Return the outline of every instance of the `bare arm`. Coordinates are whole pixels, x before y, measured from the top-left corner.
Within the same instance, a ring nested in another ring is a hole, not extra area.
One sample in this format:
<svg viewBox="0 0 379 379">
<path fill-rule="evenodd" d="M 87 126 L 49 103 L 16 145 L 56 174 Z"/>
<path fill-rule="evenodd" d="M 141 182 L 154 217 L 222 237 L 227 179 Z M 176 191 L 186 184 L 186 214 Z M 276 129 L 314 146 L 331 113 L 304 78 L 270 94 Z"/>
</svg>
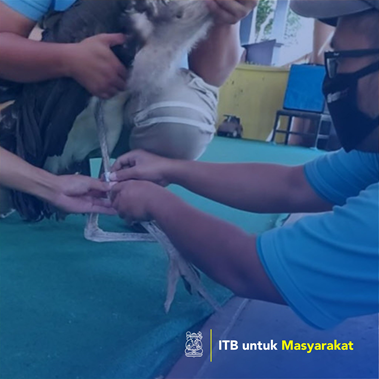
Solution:
<svg viewBox="0 0 379 379">
<path fill-rule="evenodd" d="M 54 175 L 30 165 L 15 155 L 0 147 L 0 185 L 9 188 L 30 194 L 42 198 L 49 198 L 55 187 L 54 180 Z"/>
<path fill-rule="evenodd" d="M 126 78 L 126 70 L 112 52 L 109 47 L 125 42 L 125 37 L 119 34 L 99 35 L 88 39 L 79 44 L 59 44 L 38 42 L 27 39 L 36 23 L 16 12 L 0 1 L 0 78 L 6 79 L 18 82 L 36 82 L 61 77 L 72 77 L 80 83 L 94 95 L 105 98 L 111 97 L 121 90 L 125 90 Z"/>
<path fill-rule="evenodd" d="M 114 214 L 108 201 L 103 198 L 105 194 L 109 189 L 107 184 L 91 178 L 78 175 L 62 176 L 57 176 L 53 175 L 48 172 L 33 166 L 24 161 L 15 155 L 0 147 L 0 186 L 6 187 L 38 197 L 69 213 L 91 213 L 96 212 L 108 214 Z"/>
<path fill-rule="evenodd" d="M 68 68 L 65 63 L 64 53 L 66 46 L 62 49 L 62 47 L 55 44 L 45 44 L 38 42 L 29 40 L 16 34 L 5 32 L 0 33 L 0 77 L 17 82 L 36 82 L 66 76 L 68 76 Z"/>
<path fill-rule="evenodd" d="M 207 83 L 218 87 L 222 86 L 240 61 L 242 54 L 242 49 L 240 45 L 240 37 L 239 33 L 240 27 L 240 21 L 250 13 L 257 6 L 257 0 L 207 0 L 208 5 L 215 18 L 215 23 L 206 40 L 199 44 L 197 48 L 189 55 L 189 68 L 202 78 Z"/>
<path fill-rule="evenodd" d="M 169 181 L 200 195 L 235 208 L 256 213 L 309 212 L 318 212 L 330 210 L 332 206 L 316 194 L 306 179 L 303 166 L 292 167 L 280 165 L 251 163 L 241 164 L 216 164 L 200 162 L 175 161 L 168 173 Z"/>
<path fill-rule="evenodd" d="M 142 151 L 135 151 L 118 158 L 113 167 L 112 181 L 120 181 L 133 179 L 151 181 L 164 186 L 171 183 L 179 185 L 195 193 L 235 208 L 258 213 L 307 212 L 319 212 L 329 210 L 333 207 L 316 194 L 306 179 L 303 166 L 291 167 L 269 164 L 248 163 L 244 164 L 220 164 L 174 160 L 158 157 Z"/>
<path fill-rule="evenodd" d="M 118 211 L 120 216 L 128 221 L 156 220 L 160 226 L 181 254 L 214 280 L 230 289 L 239 296 L 263 300 L 283 304 L 285 303 L 265 272 L 260 262 L 256 248 L 256 237 L 247 234 L 237 227 L 195 209 L 170 192 L 151 183 L 130 181 L 117 184 L 112 190 L 113 205 Z"/>
<path fill-rule="evenodd" d="M 234 25 L 222 24 L 218 24 L 213 27 L 205 41 L 201 42 L 195 50 L 189 55 L 189 68 L 198 75 L 206 82 L 217 87 L 221 87 L 230 75 L 240 61 L 242 53 L 242 49 L 240 45 L 239 28 L 239 23 Z"/>
<path fill-rule="evenodd" d="M 13 10 L 0 1 L 0 77 L 19 82 L 24 82 L 39 81 L 62 76 L 66 76 L 68 68 L 65 62 L 65 48 L 58 44 L 45 44 L 27 39 L 36 23 Z"/>
</svg>

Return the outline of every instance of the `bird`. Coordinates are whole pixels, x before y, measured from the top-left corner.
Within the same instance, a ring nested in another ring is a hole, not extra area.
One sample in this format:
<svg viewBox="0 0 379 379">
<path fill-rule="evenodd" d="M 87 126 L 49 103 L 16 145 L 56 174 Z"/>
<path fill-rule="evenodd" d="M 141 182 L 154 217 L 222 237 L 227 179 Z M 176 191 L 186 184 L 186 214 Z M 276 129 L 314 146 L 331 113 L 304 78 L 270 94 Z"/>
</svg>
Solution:
<svg viewBox="0 0 379 379">
<path fill-rule="evenodd" d="M 93 96 L 77 82 L 70 78 L 60 78 L 37 83 L 22 84 L 0 81 L 0 102 L 2 93 L 5 99 L 15 101 L 0 112 L 0 145 L 33 165 L 47 170 L 57 175 L 77 173 L 90 175 L 89 158 L 94 151 L 101 151 L 105 179 L 109 179 L 111 153 L 118 143 L 125 143 L 126 150 L 129 142 L 119 141 L 128 119 L 135 112 L 148 106 L 156 94 L 168 86 L 185 84 L 178 68 L 178 60 L 206 36 L 213 23 L 213 18 L 204 0 L 77 0 L 67 11 L 55 13 L 43 21 L 42 43 L 76 43 L 100 33 L 125 33 L 128 38 L 124 45 L 113 48 L 114 53 L 130 71 L 126 90 L 108 100 L 103 100 Z M 195 268 L 184 259 L 154 221 L 141 224 L 149 234 L 133 233 L 114 233 L 101 230 L 98 226 L 98 215 L 93 214 L 88 217 L 85 233 L 87 239 L 98 242 L 123 241 L 159 241 L 168 253 L 170 265 L 165 309 L 168 313 L 174 297 L 178 280 L 181 276 L 190 292 L 197 293 L 217 309 L 218 305 L 206 291 Z M 60 213 L 40 199 L 12 190 L 12 205 L 24 220 L 37 222 L 45 218 L 60 217 Z"/>
</svg>

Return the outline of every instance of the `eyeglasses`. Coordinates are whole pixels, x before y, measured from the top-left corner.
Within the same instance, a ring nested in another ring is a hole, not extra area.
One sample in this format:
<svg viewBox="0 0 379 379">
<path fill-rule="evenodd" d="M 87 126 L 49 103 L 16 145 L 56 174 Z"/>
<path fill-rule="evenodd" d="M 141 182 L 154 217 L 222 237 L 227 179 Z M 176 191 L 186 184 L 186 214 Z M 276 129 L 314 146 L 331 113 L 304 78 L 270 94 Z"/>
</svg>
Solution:
<svg viewBox="0 0 379 379">
<path fill-rule="evenodd" d="M 349 50 L 343 51 L 325 52 L 325 65 L 328 77 L 332 79 L 337 75 L 339 60 L 342 58 L 359 58 L 372 55 L 379 54 L 379 49 L 364 49 L 360 50 Z"/>
</svg>

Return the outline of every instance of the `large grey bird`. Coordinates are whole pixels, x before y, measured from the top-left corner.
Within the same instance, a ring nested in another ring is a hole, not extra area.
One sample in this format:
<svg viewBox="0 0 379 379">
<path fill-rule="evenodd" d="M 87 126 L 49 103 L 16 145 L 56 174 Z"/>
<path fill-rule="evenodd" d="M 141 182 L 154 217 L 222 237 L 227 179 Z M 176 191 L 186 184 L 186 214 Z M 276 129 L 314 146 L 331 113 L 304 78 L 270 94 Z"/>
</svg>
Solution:
<svg viewBox="0 0 379 379">
<path fill-rule="evenodd" d="M 128 44 L 113 49 L 116 55 L 131 72 L 126 91 L 109 100 L 101 100 L 90 95 L 79 83 L 67 77 L 38 83 L 20 85 L 4 82 L 0 83 L 0 99 L 16 101 L 0 113 L 0 145 L 34 165 L 56 174 L 80 173 L 89 174 L 88 157 L 94 152 L 100 150 L 103 160 L 103 167 L 106 178 L 110 168 L 110 154 L 118 142 L 128 147 L 128 142 L 119 140 L 125 125 L 124 120 L 129 118 L 130 114 L 146 107 L 158 92 L 167 86 L 180 85 L 183 80 L 177 68 L 177 61 L 205 36 L 212 23 L 212 18 L 204 0 L 77 0 L 72 7 L 63 13 L 55 15 L 46 21 L 42 41 L 46 43 L 76 43 L 99 33 L 124 33 L 128 35 Z M 169 257 L 170 267 L 168 278 L 168 290 L 165 308 L 167 312 L 173 300 L 178 279 L 182 277 L 193 292 L 198 293 L 214 306 L 214 302 L 205 291 L 194 268 L 185 261 L 154 222 L 141 224 L 151 235 L 104 232 L 98 228 L 98 215 L 90 215 L 85 230 L 85 237 L 96 242 L 157 240 L 164 246 Z M 57 212 L 39 199 L 14 191 L 12 195 L 13 206 L 25 220 L 38 221 L 45 217 L 50 217 Z"/>
</svg>

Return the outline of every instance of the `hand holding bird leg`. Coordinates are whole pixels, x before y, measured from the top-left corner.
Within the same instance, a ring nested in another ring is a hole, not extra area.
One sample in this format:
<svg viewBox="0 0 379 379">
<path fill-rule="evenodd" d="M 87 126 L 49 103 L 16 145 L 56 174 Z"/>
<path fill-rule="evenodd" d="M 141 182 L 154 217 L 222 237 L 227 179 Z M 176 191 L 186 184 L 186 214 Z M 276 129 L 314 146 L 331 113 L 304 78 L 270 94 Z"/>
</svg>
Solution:
<svg viewBox="0 0 379 379">
<path fill-rule="evenodd" d="M 167 296 L 164 309 L 168 312 L 175 295 L 178 279 L 182 278 L 187 288 L 191 294 L 196 293 L 207 301 L 214 309 L 218 308 L 217 304 L 206 291 L 201 283 L 200 278 L 194 266 L 184 259 L 153 219 L 154 203 L 169 204 L 170 198 L 175 196 L 167 190 L 151 182 L 130 180 L 119 183 L 113 186 L 111 192 L 111 199 L 113 207 L 118 211 L 120 217 L 124 219 L 127 223 L 140 222 L 143 227 L 164 247 L 169 259 L 169 264 L 167 290 Z"/>
</svg>

